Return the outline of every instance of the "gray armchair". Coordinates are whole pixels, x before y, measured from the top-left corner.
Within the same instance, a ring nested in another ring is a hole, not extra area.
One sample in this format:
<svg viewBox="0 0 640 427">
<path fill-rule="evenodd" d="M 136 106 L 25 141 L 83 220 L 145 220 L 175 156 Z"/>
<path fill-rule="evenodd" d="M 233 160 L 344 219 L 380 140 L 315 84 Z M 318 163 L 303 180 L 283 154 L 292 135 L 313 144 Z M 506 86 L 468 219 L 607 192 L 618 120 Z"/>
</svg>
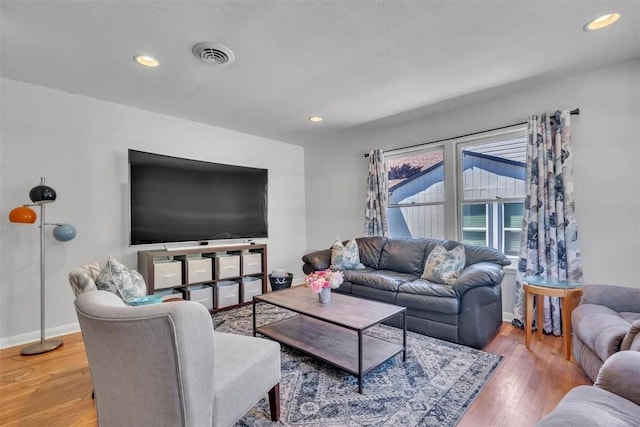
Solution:
<svg viewBox="0 0 640 427">
<path fill-rule="evenodd" d="M 99 291 L 80 293 L 74 301 L 85 344 L 95 391 L 98 422 L 101 427 L 118 426 L 229 426 L 239 419 L 268 392 L 272 421 L 279 418 L 280 345 L 265 339 L 214 332 L 210 314 L 202 304 L 186 301 L 129 307 L 114 293 Z"/>
<path fill-rule="evenodd" d="M 594 386 L 579 386 L 573 389 L 562 399 L 554 410 L 536 424 L 536 427 L 569 427 L 573 426 L 606 427 L 623 427 L 638 426 L 640 421 L 640 367 L 640 352 L 627 350 L 615 353 L 606 360 L 600 369 Z"/>
<path fill-rule="evenodd" d="M 575 359 L 591 379 L 595 381 L 599 370 L 605 361 L 614 354 L 622 350 L 640 350 L 640 336 L 636 333 L 640 325 L 640 289 L 634 288 L 610 285 L 585 285 L 581 302 L 572 313 L 573 345 L 573 354 Z"/>
</svg>

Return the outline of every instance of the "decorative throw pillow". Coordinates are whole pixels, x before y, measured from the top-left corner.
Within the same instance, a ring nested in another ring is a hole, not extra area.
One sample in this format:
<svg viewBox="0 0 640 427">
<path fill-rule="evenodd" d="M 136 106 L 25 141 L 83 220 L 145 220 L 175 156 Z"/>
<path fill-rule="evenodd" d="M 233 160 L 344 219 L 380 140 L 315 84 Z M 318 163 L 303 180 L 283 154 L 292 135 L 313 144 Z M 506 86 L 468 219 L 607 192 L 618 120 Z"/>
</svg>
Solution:
<svg viewBox="0 0 640 427">
<path fill-rule="evenodd" d="M 101 271 L 100 263 L 95 262 L 75 269 L 70 272 L 68 276 L 73 291 L 76 296 L 82 293 L 92 291 L 97 289 L 95 282 Z"/>
<path fill-rule="evenodd" d="M 356 240 L 354 239 L 348 241 L 345 246 L 338 237 L 332 246 L 331 263 L 331 269 L 339 270 L 356 269 L 362 269 L 366 267 L 360 262 L 359 251 Z"/>
<path fill-rule="evenodd" d="M 451 285 L 456 281 L 465 265 L 466 258 L 464 246 L 458 245 L 450 251 L 447 251 L 442 244 L 438 244 L 429 255 L 426 261 L 422 278 L 430 281 L 436 283 Z"/>
<path fill-rule="evenodd" d="M 629 350 L 640 350 L 640 338 L 637 337 L 640 332 L 640 319 L 632 323 L 628 331 L 622 341 L 620 347 L 620 351 Z"/>
<path fill-rule="evenodd" d="M 110 256 L 104 268 L 103 268 L 95 282 L 98 289 L 108 291 L 120 296 L 126 302 L 134 298 L 142 297 L 146 295 L 147 287 L 141 274 L 134 270 L 131 270 Z"/>
</svg>

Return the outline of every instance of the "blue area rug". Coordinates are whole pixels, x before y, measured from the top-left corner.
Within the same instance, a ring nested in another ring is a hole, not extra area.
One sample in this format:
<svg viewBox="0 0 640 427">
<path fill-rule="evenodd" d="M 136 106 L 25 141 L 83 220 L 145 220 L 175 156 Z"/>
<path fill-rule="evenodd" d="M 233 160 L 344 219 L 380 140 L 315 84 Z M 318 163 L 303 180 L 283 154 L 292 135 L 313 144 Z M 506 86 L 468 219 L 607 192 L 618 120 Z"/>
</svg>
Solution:
<svg viewBox="0 0 640 427">
<path fill-rule="evenodd" d="M 295 350 L 282 346 L 282 379 L 280 384 L 281 404 L 281 417 L 279 422 L 272 422 L 266 397 L 238 422 L 235 426 L 311 426 L 315 427 L 396 426 L 455 426 L 501 362 L 504 357 L 410 332 L 407 337 L 407 360 L 403 363 L 401 353 L 364 376 L 364 393 L 359 395 L 357 378 Z M 217 331 L 252 335 L 252 307 L 246 306 L 213 315 L 214 326 Z M 258 304 L 258 326 L 292 315 L 289 311 L 268 304 Z M 380 324 L 366 333 L 395 342 L 401 342 L 402 330 Z"/>
</svg>

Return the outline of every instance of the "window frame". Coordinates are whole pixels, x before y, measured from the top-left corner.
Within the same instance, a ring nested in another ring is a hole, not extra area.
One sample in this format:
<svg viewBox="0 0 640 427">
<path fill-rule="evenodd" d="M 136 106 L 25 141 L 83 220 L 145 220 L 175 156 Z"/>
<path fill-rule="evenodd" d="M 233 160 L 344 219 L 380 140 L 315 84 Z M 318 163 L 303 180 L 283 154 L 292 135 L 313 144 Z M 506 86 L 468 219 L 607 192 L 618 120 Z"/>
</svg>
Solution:
<svg viewBox="0 0 640 427">
<path fill-rule="evenodd" d="M 524 203 L 525 196 L 485 198 L 464 200 L 463 177 L 463 165 L 462 152 L 464 147 L 506 140 L 513 137 L 522 138 L 527 138 L 527 124 L 524 123 L 488 131 L 480 132 L 465 136 L 451 138 L 401 149 L 389 150 L 385 152 L 385 169 L 387 178 L 389 171 L 389 159 L 399 158 L 423 152 L 441 149 L 443 154 L 444 202 L 430 202 L 410 204 L 388 204 L 387 209 L 406 207 L 412 207 L 442 205 L 444 210 L 444 239 L 463 241 L 463 205 L 485 203 L 487 212 L 486 219 L 486 244 L 491 246 L 491 242 L 498 242 L 495 246 L 504 253 L 505 245 L 504 210 L 504 203 Z M 521 231 L 510 227 L 508 231 Z M 510 258 L 518 258 L 514 255 L 506 255 Z M 451 216 L 448 212 L 455 213 Z"/>
<path fill-rule="evenodd" d="M 389 201 L 387 205 L 387 214 L 389 218 L 389 209 L 414 208 L 424 206 L 442 206 L 443 212 L 443 239 L 446 239 L 447 229 L 447 217 L 446 212 L 448 195 L 447 186 L 447 171 L 448 169 L 446 161 L 446 148 L 444 143 L 432 143 L 405 149 L 393 150 L 393 155 L 386 152 L 384 157 L 385 175 L 388 180 L 389 168 L 389 161 L 394 159 L 407 157 L 425 152 L 442 151 L 443 173 L 444 199 L 441 201 L 413 203 L 392 203 Z M 391 197 L 387 181 L 387 193 L 390 201 Z"/>
<path fill-rule="evenodd" d="M 470 204 L 485 204 L 487 208 L 487 222 L 493 222 L 493 227 L 487 224 L 487 245 L 503 252 L 508 258 L 517 259 L 519 255 L 506 255 L 505 250 L 504 203 L 524 203 L 525 196 L 501 197 L 502 196 L 468 199 L 464 200 L 463 157 L 463 152 L 466 147 L 502 141 L 512 138 L 527 138 L 527 124 L 511 126 L 497 131 L 489 131 L 476 134 L 471 138 L 461 138 L 454 143 L 456 154 L 456 176 L 458 180 L 456 187 L 456 213 L 458 233 L 455 238 L 459 241 L 463 242 L 463 206 Z M 509 232 L 517 230 L 509 227 Z"/>
</svg>

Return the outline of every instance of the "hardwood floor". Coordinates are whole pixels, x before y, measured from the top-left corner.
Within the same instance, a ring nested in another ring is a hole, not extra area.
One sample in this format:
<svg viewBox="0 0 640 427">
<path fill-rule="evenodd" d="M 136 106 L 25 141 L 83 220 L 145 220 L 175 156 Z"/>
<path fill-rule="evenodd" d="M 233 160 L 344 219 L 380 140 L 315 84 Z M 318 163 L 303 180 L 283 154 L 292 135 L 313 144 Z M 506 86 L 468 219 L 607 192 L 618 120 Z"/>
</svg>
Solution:
<svg viewBox="0 0 640 427">
<path fill-rule="evenodd" d="M 484 350 L 505 356 L 501 365 L 459 423 L 458 427 L 503 426 L 530 426 L 554 408 L 559 400 L 574 386 L 592 383 L 578 365 L 564 358 L 561 337 L 545 336 L 541 342 L 532 341 L 531 352 L 525 348 L 523 331 L 504 322 L 499 333 Z M 96 426 L 96 416 L 94 403 L 91 397 L 92 385 L 83 343 L 80 332 L 63 337 L 64 345 L 59 349 L 42 355 L 32 356 L 20 356 L 21 346 L 0 351 L 0 426 Z"/>
</svg>

